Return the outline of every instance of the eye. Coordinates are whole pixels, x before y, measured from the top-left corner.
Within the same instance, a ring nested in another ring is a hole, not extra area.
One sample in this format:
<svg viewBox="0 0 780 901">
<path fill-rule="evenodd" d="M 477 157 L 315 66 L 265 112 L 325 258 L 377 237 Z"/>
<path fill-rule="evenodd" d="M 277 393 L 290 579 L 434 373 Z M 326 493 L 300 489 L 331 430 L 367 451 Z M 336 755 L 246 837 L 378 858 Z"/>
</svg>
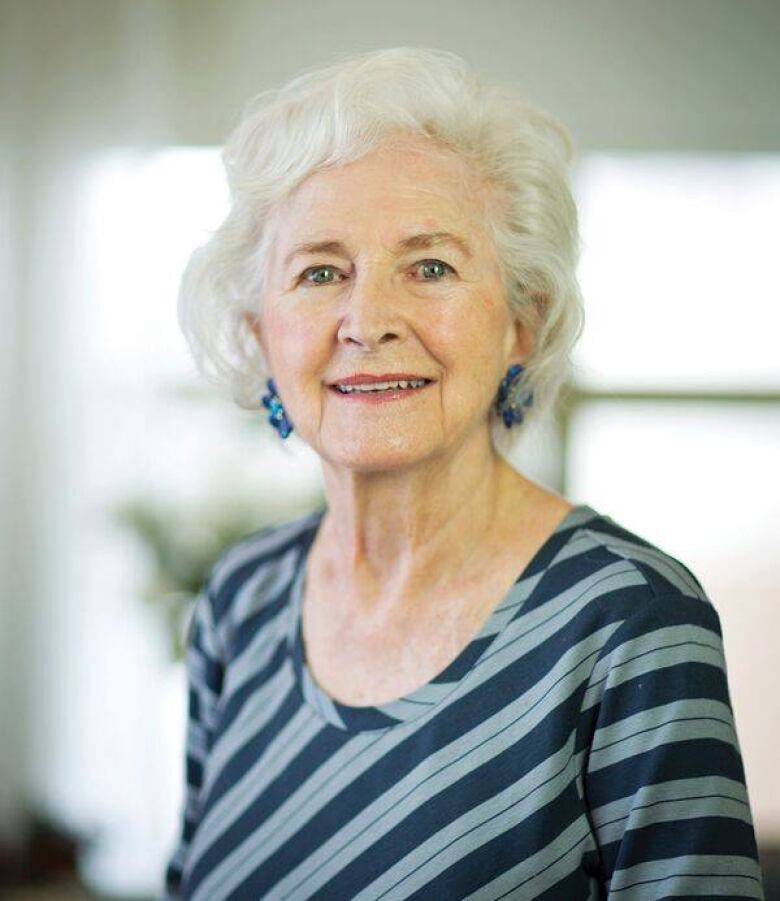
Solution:
<svg viewBox="0 0 780 901">
<path fill-rule="evenodd" d="M 421 266 L 442 267 L 452 273 L 455 271 L 450 265 L 440 260 L 434 259 L 427 260 L 423 260 L 417 263 L 416 266 L 421 267 Z M 431 281 L 436 280 L 442 280 L 439 278 L 425 278 L 423 279 Z"/>
<path fill-rule="evenodd" d="M 320 280 L 310 281 L 307 277 L 310 273 L 325 272 L 329 271 L 334 272 L 336 271 L 334 267 L 327 265 L 321 265 L 317 266 L 311 267 L 302 272 L 300 278 L 302 281 L 306 281 L 310 284 L 321 285 L 334 283 L 330 280 Z"/>
</svg>

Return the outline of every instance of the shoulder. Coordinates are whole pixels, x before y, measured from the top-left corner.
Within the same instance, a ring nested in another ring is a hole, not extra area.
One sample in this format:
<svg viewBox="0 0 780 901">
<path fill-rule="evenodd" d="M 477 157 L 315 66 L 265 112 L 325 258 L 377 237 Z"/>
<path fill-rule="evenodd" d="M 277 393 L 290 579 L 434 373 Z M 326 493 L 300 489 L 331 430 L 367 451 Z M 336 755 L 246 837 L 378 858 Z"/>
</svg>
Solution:
<svg viewBox="0 0 780 901">
<path fill-rule="evenodd" d="M 610 517 L 587 506 L 574 517 L 565 542 L 558 552 L 560 573 L 554 578 L 557 590 L 565 589 L 568 599 L 577 598 L 584 628 L 588 633 L 599 632 L 604 642 L 602 649 L 605 653 L 630 634 L 637 636 L 665 628 L 702 628 L 721 635 L 718 613 L 701 583 L 690 567 L 671 553 Z"/>
<path fill-rule="evenodd" d="M 606 693 L 628 708 L 638 709 L 641 686 L 646 692 L 655 690 L 648 674 L 658 671 L 667 674 L 650 707 L 692 692 L 707 691 L 719 699 L 728 698 L 722 625 L 716 608 L 690 567 L 667 551 L 609 517 L 589 508 L 572 526 L 563 556 L 567 588 L 567 608 L 576 611 L 566 626 L 568 642 L 588 658 L 589 686 L 583 701 L 583 711 L 599 703 Z"/>
<path fill-rule="evenodd" d="M 222 551 L 210 569 L 202 591 L 203 600 L 209 607 L 209 617 L 223 648 L 229 647 L 232 634 L 263 607 L 279 596 L 291 583 L 301 556 L 312 539 L 323 514 L 320 509 L 293 519 L 261 528 L 237 541 Z"/>
<path fill-rule="evenodd" d="M 706 601 L 706 592 L 698 579 L 686 564 L 666 550 L 626 527 L 609 516 L 587 507 L 587 515 L 581 518 L 576 528 L 578 547 L 589 562 L 606 567 L 622 561 L 640 576 L 652 596 L 661 597 L 671 594 L 680 594 Z"/>
</svg>

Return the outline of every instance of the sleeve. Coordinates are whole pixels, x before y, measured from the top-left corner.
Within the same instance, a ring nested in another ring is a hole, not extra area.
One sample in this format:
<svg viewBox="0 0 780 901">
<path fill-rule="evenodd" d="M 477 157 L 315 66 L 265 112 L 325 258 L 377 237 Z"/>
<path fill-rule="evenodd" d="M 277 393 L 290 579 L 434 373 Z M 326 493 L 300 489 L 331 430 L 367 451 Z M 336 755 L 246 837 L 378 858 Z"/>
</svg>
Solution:
<svg viewBox="0 0 780 901">
<path fill-rule="evenodd" d="M 599 699 L 591 711 L 590 738 L 583 764 L 583 791 L 597 845 L 597 875 L 606 901 L 646 901 L 673 898 L 764 898 L 756 840 L 729 690 L 720 621 L 714 606 L 708 601 L 681 595 L 650 600 L 618 626 L 602 650 L 589 686 Z"/>
<path fill-rule="evenodd" d="M 181 898 L 183 872 L 191 842 L 199 821 L 202 799 L 201 792 L 206 761 L 214 739 L 217 709 L 223 678 L 223 661 L 215 628 L 211 591 L 210 577 L 194 602 L 187 634 L 185 657 L 188 704 L 184 764 L 185 786 L 181 828 L 177 847 L 168 862 L 165 874 L 165 901 Z"/>
</svg>

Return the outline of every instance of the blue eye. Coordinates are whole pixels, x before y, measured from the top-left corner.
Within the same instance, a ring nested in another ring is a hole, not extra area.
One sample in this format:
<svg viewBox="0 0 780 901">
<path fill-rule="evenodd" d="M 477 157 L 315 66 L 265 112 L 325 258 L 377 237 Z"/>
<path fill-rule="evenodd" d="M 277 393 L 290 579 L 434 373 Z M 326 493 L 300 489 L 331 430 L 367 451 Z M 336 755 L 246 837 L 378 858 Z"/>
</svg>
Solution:
<svg viewBox="0 0 780 901">
<path fill-rule="evenodd" d="M 454 272 L 454 269 L 448 264 L 436 259 L 431 259 L 429 260 L 423 260 L 416 264 L 418 266 L 433 265 L 446 268 L 450 272 Z M 438 277 L 433 279 L 423 279 L 428 281 L 440 280 Z"/>
<path fill-rule="evenodd" d="M 336 272 L 335 268 L 329 265 L 320 265 L 318 266 L 310 267 L 301 273 L 300 279 L 307 282 L 311 285 L 322 285 L 335 284 L 334 280 L 327 279 L 323 280 L 319 279 L 311 279 L 307 276 L 320 272 L 326 271 Z M 450 273 L 454 273 L 455 270 L 448 264 L 440 260 L 434 259 L 422 260 L 415 264 L 415 267 L 428 266 L 442 267 Z M 438 277 L 428 278 L 423 277 L 423 280 L 430 281 L 437 281 L 444 277 L 444 273 Z"/>
<path fill-rule="evenodd" d="M 305 270 L 301 275 L 301 280 L 308 281 L 307 276 L 310 273 L 325 271 L 335 271 L 333 266 L 321 265 L 319 266 L 311 267 Z M 330 281 L 317 281 L 311 282 L 308 283 L 319 285 L 333 283 Z"/>
</svg>

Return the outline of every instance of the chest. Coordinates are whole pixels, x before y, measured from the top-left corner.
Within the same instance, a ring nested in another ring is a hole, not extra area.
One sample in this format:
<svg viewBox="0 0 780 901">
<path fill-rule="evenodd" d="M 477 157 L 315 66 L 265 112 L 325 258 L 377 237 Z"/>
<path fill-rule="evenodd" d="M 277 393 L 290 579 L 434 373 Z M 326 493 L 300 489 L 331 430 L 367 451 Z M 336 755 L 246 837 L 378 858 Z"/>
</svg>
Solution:
<svg viewBox="0 0 780 901">
<path fill-rule="evenodd" d="M 302 598 L 302 629 L 306 663 L 312 677 L 331 698 L 350 706 L 378 706 L 407 695 L 429 682 L 457 658 L 476 636 L 513 584 L 518 572 L 516 556 L 506 567 L 488 577 L 477 578 L 474 585 L 464 584 L 461 591 L 439 599 L 427 598 L 427 606 L 421 603 L 416 614 L 387 618 L 377 625 L 368 624 L 347 610 L 338 611 L 332 593 L 316 585 L 307 587 Z"/>
<path fill-rule="evenodd" d="M 499 527 L 468 566 L 448 565 L 437 588 L 428 588 L 397 607 L 408 612 L 398 616 L 390 603 L 381 622 L 372 624 L 355 611 L 371 609 L 370 605 L 356 603 L 362 597 L 359 589 L 340 582 L 323 562 L 329 559 L 327 546 L 319 559 L 315 545 L 310 556 L 308 574 L 301 601 L 301 625 L 306 666 L 315 682 L 329 697 L 349 706 L 379 706 L 410 694 L 444 671 L 471 643 L 572 506 L 566 502 L 545 493 L 535 506 L 526 508 L 527 519 L 520 525 L 510 518 Z"/>
<path fill-rule="evenodd" d="M 201 824 L 191 847 L 189 898 L 203 879 L 198 897 L 222 898 L 385 898 L 390 901 L 412 898 L 539 898 L 561 881 L 557 897 L 588 898 L 598 895 L 583 865 L 595 846 L 583 806 L 571 708 L 562 702 L 575 687 L 565 679 L 556 686 L 553 699 L 533 714 L 497 670 L 479 687 L 477 703 L 447 705 L 422 728 L 359 733 L 338 742 L 313 711 L 308 722 L 296 710 L 269 717 L 266 704 L 247 704 L 243 716 L 219 739 L 222 746 L 245 747 L 248 753 L 210 755 L 206 776 L 209 787 Z"/>
</svg>

